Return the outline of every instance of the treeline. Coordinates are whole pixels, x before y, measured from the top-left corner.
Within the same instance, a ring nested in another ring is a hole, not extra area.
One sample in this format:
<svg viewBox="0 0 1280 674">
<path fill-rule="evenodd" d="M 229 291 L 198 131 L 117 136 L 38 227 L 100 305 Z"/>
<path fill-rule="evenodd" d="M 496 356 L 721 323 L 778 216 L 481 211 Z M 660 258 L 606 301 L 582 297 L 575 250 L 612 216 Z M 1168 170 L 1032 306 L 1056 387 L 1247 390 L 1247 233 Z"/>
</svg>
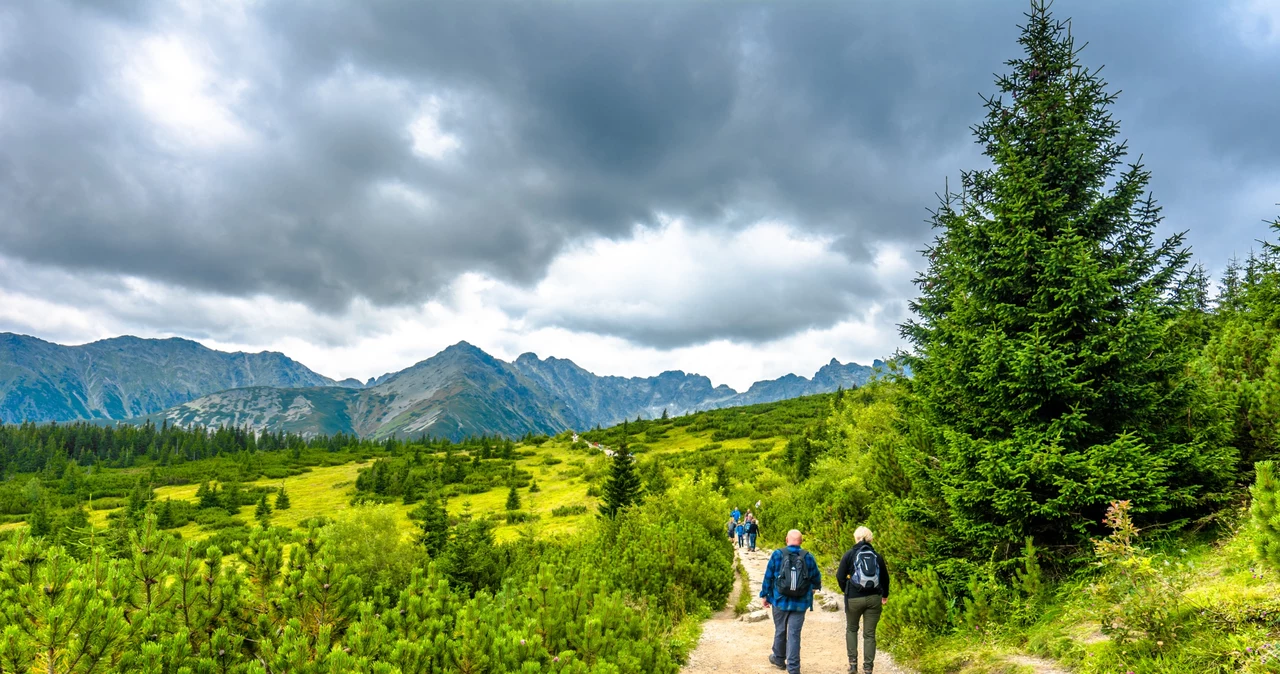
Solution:
<svg viewBox="0 0 1280 674">
<path fill-rule="evenodd" d="M 697 619 L 722 605 L 732 583 L 731 549 L 719 531 L 724 499 L 687 482 L 569 539 L 495 544 L 485 520 L 463 522 L 448 530 L 430 529 L 433 541 L 402 541 L 394 514 L 379 506 L 357 507 L 327 526 L 300 535 L 270 527 L 255 528 L 244 547 L 232 550 L 180 542 L 156 528 L 154 514 L 147 514 L 114 556 L 100 546 L 58 546 L 21 534 L 0 548 L 0 606 L 7 624 L 0 645 L 0 671 L 197 672 L 273 673 L 350 672 L 406 673 L 457 672 L 675 673 L 694 640 L 686 636 Z"/>
<path fill-rule="evenodd" d="M 481 436 L 454 442 L 446 438 L 423 437 L 370 440 L 344 434 L 310 437 L 278 432 L 254 432 L 244 428 L 186 428 L 167 424 L 101 425 L 80 422 L 68 424 L 44 424 L 0 425 L 0 523 L 34 516 L 56 521 L 62 511 L 90 504 L 96 509 L 117 509 L 135 492 L 162 486 L 211 482 L 234 486 L 260 479 L 280 479 L 301 473 L 313 466 L 337 465 L 378 456 L 388 457 L 464 453 L 471 455 L 511 457 L 516 444 L 509 439 Z M 464 467 L 458 481 L 464 480 L 469 473 Z"/>
</svg>

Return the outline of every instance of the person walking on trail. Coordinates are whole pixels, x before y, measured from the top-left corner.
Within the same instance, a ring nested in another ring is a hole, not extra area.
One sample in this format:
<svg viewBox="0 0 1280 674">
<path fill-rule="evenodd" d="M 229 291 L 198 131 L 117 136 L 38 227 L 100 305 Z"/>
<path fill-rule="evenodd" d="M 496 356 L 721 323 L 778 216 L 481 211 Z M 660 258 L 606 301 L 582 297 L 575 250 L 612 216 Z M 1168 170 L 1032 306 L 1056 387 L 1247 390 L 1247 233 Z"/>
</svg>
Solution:
<svg viewBox="0 0 1280 674">
<path fill-rule="evenodd" d="M 872 548 L 873 532 L 866 527 L 859 527 L 854 533 L 855 545 L 842 557 L 837 570 L 837 581 L 846 599 L 846 647 L 848 659 L 848 673 L 857 673 L 858 640 L 859 622 L 861 621 L 863 656 L 862 665 L 864 674 L 872 674 L 876 652 L 876 628 L 881 615 L 883 605 L 888 602 L 890 591 L 890 577 L 883 557 Z"/>
<path fill-rule="evenodd" d="M 736 530 L 736 520 L 731 517 L 726 524 L 727 535 L 731 543 L 733 542 L 735 536 Z"/>
<path fill-rule="evenodd" d="M 763 577 L 760 595 L 766 608 L 772 608 L 775 634 L 769 662 L 779 669 L 786 669 L 789 674 L 799 674 L 801 634 L 807 611 L 812 611 L 814 593 L 821 588 L 821 576 L 815 558 L 801 547 L 803 539 L 800 530 L 790 530 L 786 536 L 786 547 L 774 551 L 770 558 Z"/>
<path fill-rule="evenodd" d="M 741 519 L 741 511 L 736 507 L 731 511 L 731 516 L 735 523 Z"/>
<path fill-rule="evenodd" d="M 735 528 L 737 543 L 738 548 L 744 547 L 745 543 L 745 531 L 746 527 L 744 522 L 739 522 Z"/>
<path fill-rule="evenodd" d="M 747 516 L 746 527 L 746 531 L 748 551 L 750 552 L 754 552 L 756 548 L 756 544 L 758 533 L 758 523 L 750 514 Z"/>
</svg>

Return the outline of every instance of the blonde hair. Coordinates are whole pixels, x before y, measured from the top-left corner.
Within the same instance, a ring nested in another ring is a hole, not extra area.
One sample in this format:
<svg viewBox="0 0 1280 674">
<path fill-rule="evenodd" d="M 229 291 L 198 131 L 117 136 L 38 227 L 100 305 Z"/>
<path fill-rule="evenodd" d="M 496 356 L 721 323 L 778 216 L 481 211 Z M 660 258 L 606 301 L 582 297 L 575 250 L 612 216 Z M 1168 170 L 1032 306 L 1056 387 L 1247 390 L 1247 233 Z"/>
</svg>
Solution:
<svg viewBox="0 0 1280 674">
<path fill-rule="evenodd" d="M 859 543 L 870 543 L 873 539 L 873 533 L 869 528 L 862 526 L 857 528 L 854 534 L 855 541 Z"/>
</svg>

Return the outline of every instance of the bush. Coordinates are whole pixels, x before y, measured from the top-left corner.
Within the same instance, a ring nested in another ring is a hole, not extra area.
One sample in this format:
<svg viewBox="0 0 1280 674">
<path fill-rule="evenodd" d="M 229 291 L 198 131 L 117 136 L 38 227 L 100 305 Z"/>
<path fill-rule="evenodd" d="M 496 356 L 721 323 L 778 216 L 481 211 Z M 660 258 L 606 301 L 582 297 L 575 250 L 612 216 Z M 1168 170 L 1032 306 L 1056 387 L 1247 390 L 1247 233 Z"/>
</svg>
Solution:
<svg viewBox="0 0 1280 674">
<path fill-rule="evenodd" d="M 387 588 L 401 587 L 408 584 L 413 569 L 426 562 L 421 550 L 402 539 L 397 508 L 390 506 L 376 505 L 354 507 L 338 514 L 334 521 L 322 530 L 322 541 L 332 549 L 334 561 L 345 564 L 357 577 L 363 579 L 366 593 L 380 585 Z"/>
<path fill-rule="evenodd" d="M 534 521 L 539 518 L 536 514 L 525 511 L 513 511 L 504 512 L 503 517 L 507 524 L 516 524 Z"/>
<path fill-rule="evenodd" d="M 550 514 L 554 517 L 565 517 L 586 514 L 588 511 L 588 506 L 581 504 L 560 506 L 553 509 Z"/>
<path fill-rule="evenodd" d="M 1251 519 L 1255 530 L 1256 551 L 1259 559 L 1280 571 L 1280 483 L 1272 461 L 1264 461 L 1255 464 L 1256 479 L 1252 489 Z"/>
<path fill-rule="evenodd" d="M 1164 561 L 1160 564 L 1134 543 L 1137 532 L 1130 515 L 1131 504 L 1127 501 L 1116 501 L 1109 506 L 1105 523 L 1112 531 L 1106 538 L 1094 542 L 1099 565 L 1108 574 L 1093 586 L 1101 631 L 1118 644 L 1141 642 L 1148 644 L 1172 642 L 1185 627 L 1180 620 L 1185 591 L 1189 584 L 1190 563 Z"/>
<path fill-rule="evenodd" d="M 909 574 L 910 582 L 900 589 L 894 592 L 894 597 L 886 606 L 884 616 L 889 638 L 895 638 L 899 635 L 911 632 L 905 628 L 912 627 L 926 633 L 939 633 L 949 624 L 949 605 L 938 575 L 932 567 L 927 567 L 922 571 Z"/>
</svg>

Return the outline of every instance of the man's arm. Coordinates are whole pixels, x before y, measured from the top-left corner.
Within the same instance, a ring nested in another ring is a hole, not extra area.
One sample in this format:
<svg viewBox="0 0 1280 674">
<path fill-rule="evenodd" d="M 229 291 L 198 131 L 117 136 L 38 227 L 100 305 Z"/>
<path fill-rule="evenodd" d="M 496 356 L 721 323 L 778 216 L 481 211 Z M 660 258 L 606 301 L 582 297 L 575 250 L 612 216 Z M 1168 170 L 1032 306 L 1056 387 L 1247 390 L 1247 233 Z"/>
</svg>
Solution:
<svg viewBox="0 0 1280 674">
<path fill-rule="evenodd" d="M 811 587 L 814 592 L 822 588 L 822 580 L 821 573 L 818 567 L 816 560 L 811 553 L 808 556 L 808 562 L 810 567 Z"/>
<path fill-rule="evenodd" d="M 759 597 L 763 599 L 766 607 L 768 606 L 773 595 L 774 576 L 776 575 L 776 564 L 779 557 L 779 551 L 775 550 L 768 561 L 763 579 Z"/>
<path fill-rule="evenodd" d="M 837 584 L 842 594 L 847 594 L 847 584 L 849 572 L 850 560 L 850 555 L 847 551 L 842 557 L 836 573 L 836 578 Z"/>
</svg>

